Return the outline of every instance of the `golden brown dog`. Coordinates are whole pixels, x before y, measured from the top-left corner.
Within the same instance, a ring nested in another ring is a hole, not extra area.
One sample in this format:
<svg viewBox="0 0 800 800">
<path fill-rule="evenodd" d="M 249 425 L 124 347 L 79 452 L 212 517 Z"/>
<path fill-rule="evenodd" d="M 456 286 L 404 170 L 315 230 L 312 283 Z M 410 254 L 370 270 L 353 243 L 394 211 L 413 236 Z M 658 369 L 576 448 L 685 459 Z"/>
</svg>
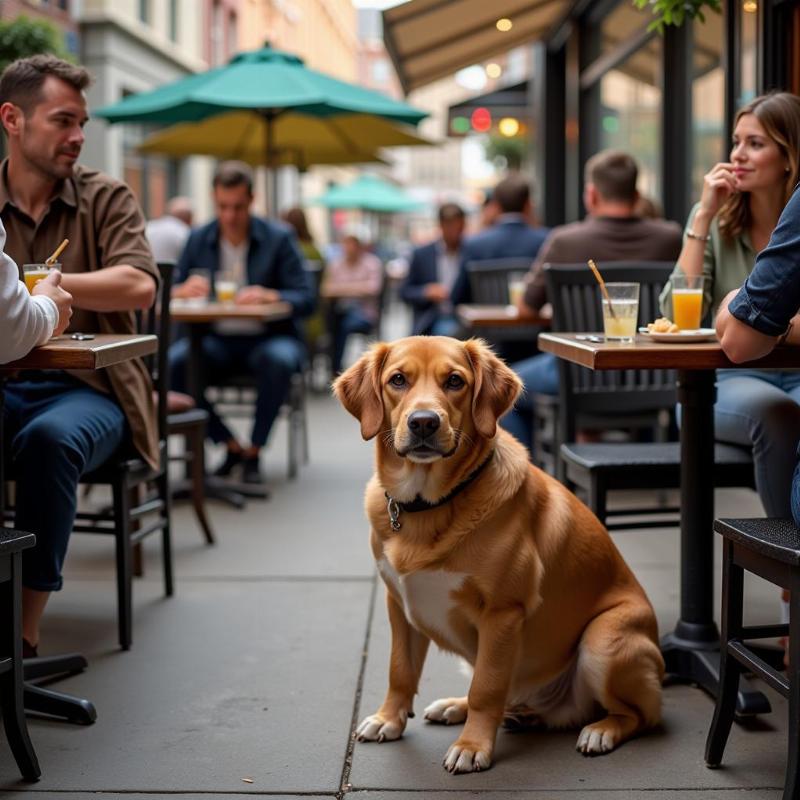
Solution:
<svg viewBox="0 0 800 800">
<path fill-rule="evenodd" d="M 466 725 L 442 762 L 450 772 L 479 771 L 491 765 L 497 729 L 503 720 L 556 727 L 583 726 L 576 748 L 584 754 L 603 754 L 660 720 L 663 661 L 658 647 L 656 619 L 647 597 L 597 518 L 558 482 L 529 464 L 526 448 L 497 426 L 497 419 L 512 406 L 520 390 L 520 380 L 479 340 L 463 342 L 443 337 L 412 337 L 389 344 L 379 343 L 336 381 L 334 391 L 347 410 L 359 419 L 364 440 L 377 437 L 376 471 L 366 490 L 366 511 L 372 526 L 371 547 L 385 585 L 392 638 L 388 693 L 381 707 L 357 727 L 360 741 L 399 739 L 410 715 L 429 641 L 461 656 L 474 667 L 468 697 L 439 699 L 424 710 L 428 721 Z"/>
</svg>

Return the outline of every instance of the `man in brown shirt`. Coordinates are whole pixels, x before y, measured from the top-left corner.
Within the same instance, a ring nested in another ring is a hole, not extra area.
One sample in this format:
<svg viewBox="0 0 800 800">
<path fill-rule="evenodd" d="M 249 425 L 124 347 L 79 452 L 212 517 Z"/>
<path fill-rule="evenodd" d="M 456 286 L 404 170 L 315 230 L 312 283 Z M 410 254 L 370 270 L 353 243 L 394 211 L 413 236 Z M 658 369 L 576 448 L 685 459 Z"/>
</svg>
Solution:
<svg viewBox="0 0 800 800">
<path fill-rule="evenodd" d="M 553 228 L 540 250 L 528 274 L 525 294 L 520 304 L 521 309 L 539 310 L 547 301 L 544 265 L 550 263 L 578 263 L 593 259 L 597 261 L 675 261 L 682 247 L 682 230 L 677 223 L 640 217 L 636 214 L 638 167 L 632 156 L 620 151 L 603 151 L 588 159 L 584 175 L 584 204 L 588 213 L 586 220 Z M 501 421 L 501 425 L 532 450 L 533 446 L 533 394 L 538 393 L 554 395 L 558 393 L 558 373 L 556 357 L 550 354 L 541 354 L 512 365 L 523 381 L 525 390 L 515 406 Z"/>
<path fill-rule="evenodd" d="M 61 257 L 64 289 L 73 296 L 74 313 L 69 330 L 92 333 L 135 333 L 134 311 L 147 308 L 154 302 L 159 277 L 144 235 L 144 220 L 134 196 L 125 185 L 91 169 L 76 165 L 84 140 L 83 127 L 88 118 L 84 91 L 91 78 L 86 70 L 48 55 L 14 61 L 0 76 L 0 120 L 7 136 L 9 157 L 0 165 L 0 216 L 8 234 L 6 251 L 19 264 L 43 262 L 65 237 L 71 241 Z M 4 450 L 9 454 L 17 484 L 16 526 L 37 534 L 37 546 L 23 558 L 23 633 L 26 652 L 34 655 L 39 637 L 39 623 L 50 592 L 62 588 L 61 569 L 75 516 L 77 485 L 81 475 L 99 467 L 121 449 L 132 445 L 151 465 L 157 464 L 157 437 L 149 376 L 143 363 L 137 359 L 96 373 L 84 371 L 29 373 L 8 385 L 6 393 Z"/>
</svg>

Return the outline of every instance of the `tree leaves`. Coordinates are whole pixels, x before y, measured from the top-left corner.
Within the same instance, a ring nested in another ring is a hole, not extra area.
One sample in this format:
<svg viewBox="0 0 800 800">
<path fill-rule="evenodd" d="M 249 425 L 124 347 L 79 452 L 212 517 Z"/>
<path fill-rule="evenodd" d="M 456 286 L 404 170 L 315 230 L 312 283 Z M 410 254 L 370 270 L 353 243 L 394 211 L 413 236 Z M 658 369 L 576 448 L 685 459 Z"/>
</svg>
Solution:
<svg viewBox="0 0 800 800">
<path fill-rule="evenodd" d="M 721 0 L 633 0 L 633 4 L 641 10 L 650 7 L 655 18 L 648 26 L 648 31 L 656 31 L 660 34 L 664 34 L 664 30 L 667 25 L 680 27 L 686 19 L 698 19 L 702 22 L 706 22 L 702 10 L 704 6 L 718 13 L 721 13 Z"/>
<path fill-rule="evenodd" d="M 43 53 L 51 53 L 62 58 L 69 58 L 69 54 L 66 50 L 63 34 L 55 25 L 45 20 L 33 20 L 24 16 L 19 16 L 12 20 L 0 21 L 0 71 L 17 59 Z"/>
</svg>

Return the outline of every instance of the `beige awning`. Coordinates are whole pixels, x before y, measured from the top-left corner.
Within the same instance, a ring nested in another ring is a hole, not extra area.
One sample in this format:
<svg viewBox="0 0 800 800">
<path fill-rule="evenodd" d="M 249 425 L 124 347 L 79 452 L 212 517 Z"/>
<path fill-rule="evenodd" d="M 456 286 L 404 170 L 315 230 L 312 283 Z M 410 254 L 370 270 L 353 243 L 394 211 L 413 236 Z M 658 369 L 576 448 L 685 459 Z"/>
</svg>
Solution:
<svg viewBox="0 0 800 800">
<path fill-rule="evenodd" d="M 404 90 L 409 92 L 468 66 L 506 52 L 515 47 L 542 38 L 573 4 L 570 0 L 412 0 L 383 11 L 384 40 Z M 498 29 L 497 20 L 510 20 L 511 28 L 505 31 Z"/>
</svg>

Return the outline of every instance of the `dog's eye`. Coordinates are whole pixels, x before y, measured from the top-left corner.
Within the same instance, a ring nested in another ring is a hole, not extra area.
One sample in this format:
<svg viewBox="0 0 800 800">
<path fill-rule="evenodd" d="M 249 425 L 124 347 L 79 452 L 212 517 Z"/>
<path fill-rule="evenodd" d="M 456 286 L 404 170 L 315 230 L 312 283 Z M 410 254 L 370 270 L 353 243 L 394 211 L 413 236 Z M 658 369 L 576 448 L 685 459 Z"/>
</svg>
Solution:
<svg viewBox="0 0 800 800">
<path fill-rule="evenodd" d="M 406 385 L 406 381 L 405 376 L 401 373 L 395 373 L 389 380 L 389 384 L 397 388 L 400 388 Z"/>
<path fill-rule="evenodd" d="M 445 384 L 446 388 L 451 389 L 458 389 L 462 388 L 465 384 L 465 382 L 459 375 L 454 373 L 449 376 Z"/>
</svg>

